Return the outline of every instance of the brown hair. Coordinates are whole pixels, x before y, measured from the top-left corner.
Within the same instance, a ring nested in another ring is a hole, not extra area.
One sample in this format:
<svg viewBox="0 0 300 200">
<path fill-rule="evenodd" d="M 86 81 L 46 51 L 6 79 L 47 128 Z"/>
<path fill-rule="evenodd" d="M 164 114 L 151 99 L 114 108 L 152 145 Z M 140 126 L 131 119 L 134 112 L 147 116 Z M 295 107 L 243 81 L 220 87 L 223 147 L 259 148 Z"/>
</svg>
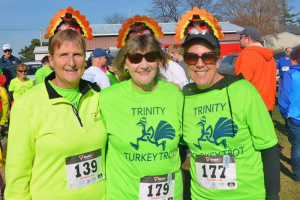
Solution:
<svg viewBox="0 0 300 200">
<path fill-rule="evenodd" d="M 46 56 L 44 56 L 42 60 L 41 61 L 41 62 L 43 65 L 48 62 L 49 64 L 49 59 L 47 54 Z"/>
<path fill-rule="evenodd" d="M 52 39 L 48 41 L 50 42 L 49 49 L 49 54 L 53 56 L 55 48 L 60 48 L 63 42 L 67 41 L 71 41 L 80 45 L 84 52 L 84 56 L 85 55 L 86 49 L 86 44 L 84 39 L 82 35 L 76 31 L 69 29 L 61 31 L 60 31 L 55 34 Z"/>
<path fill-rule="evenodd" d="M 25 67 L 26 69 L 27 70 L 28 70 L 28 66 L 26 64 L 23 63 L 19 64 L 18 64 L 16 68 L 17 72 L 19 68 L 21 68 Z M 16 73 L 16 77 L 19 77 L 18 74 L 19 73 Z"/>
<path fill-rule="evenodd" d="M 124 46 L 122 47 L 113 61 L 112 65 L 116 67 L 119 73 L 126 79 L 127 79 L 131 78 L 130 73 L 126 72 L 124 68 L 128 53 L 133 54 L 140 50 L 141 51 L 156 51 L 158 55 L 157 66 L 161 65 L 165 68 L 167 60 L 165 54 L 161 47 L 160 43 L 153 36 L 149 34 L 144 34 L 146 35 L 137 35 L 128 40 Z M 158 72 L 160 71 L 158 69 L 155 78 L 156 82 L 159 79 L 164 79 L 162 75 Z"/>
<path fill-rule="evenodd" d="M 300 47 L 298 47 L 298 48 L 292 51 L 291 54 L 291 60 L 293 60 L 297 62 L 297 64 L 300 64 Z"/>
</svg>

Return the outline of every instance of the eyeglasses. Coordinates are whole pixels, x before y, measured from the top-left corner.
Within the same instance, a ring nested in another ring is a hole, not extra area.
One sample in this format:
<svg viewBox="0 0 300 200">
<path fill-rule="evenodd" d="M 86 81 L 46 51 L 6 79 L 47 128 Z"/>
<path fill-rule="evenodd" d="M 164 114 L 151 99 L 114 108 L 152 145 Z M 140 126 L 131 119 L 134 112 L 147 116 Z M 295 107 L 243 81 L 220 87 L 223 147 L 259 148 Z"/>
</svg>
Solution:
<svg viewBox="0 0 300 200">
<path fill-rule="evenodd" d="M 190 65 L 196 65 L 200 57 L 202 61 L 205 64 L 215 64 L 217 60 L 218 57 L 216 53 L 214 52 L 206 52 L 204 53 L 200 56 L 197 55 L 199 54 L 191 53 L 185 53 L 184 55 L 184 59 L 186 63 Z"/>
<path fill-rule="evenodd" d="M 9 52 L 12 52 L 12 50 L 8 49 L 3 51 L 6 53 Z"/>
<path fill-rule="evenodd" d="M 243 38 L 247 38 L 249 36 L 243 35 L 241 37 L 240 35 L 240 40 Z"/>
<path fill-rule="evenodd" d="M 143 58 L 145 58 L 147 62 L 156 62 L 157 58 L 158 60 L 158 55 L 156 51 L 151 51 L 145 54 L 136 53 L 134 54 L 129 54 L 128 52 L 127 56 L 130 62 L 134 64 L 137 64 L 141 62 Z"/>
<path fill-rule="evenodd" d="M 20 73 L 27 73 L 27 70 L 16 70 Z"/>
</svg>

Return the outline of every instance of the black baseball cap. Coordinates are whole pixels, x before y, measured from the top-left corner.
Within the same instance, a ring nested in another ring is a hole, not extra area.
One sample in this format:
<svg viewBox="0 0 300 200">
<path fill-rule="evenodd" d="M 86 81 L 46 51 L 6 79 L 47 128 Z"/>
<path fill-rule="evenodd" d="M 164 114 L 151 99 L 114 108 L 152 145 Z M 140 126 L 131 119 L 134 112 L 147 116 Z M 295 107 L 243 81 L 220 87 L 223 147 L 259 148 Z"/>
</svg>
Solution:
<svg viewBox="0 0 300 200">
<path fill-rule="evenodd" d="M 186 37 L 184 42 L 182 43 L 182 47 L 183 47 L 187 44 L 192 40 L 197 39 L 202 39 L 208 42 L 214 47 L 218 49 L 220 49 L 220 44 L 218 38 L 212 34 L 211 34 L 207 32 L 204 34 L 201 33 L 197 34 L 190 34 Z"/>
</svg>

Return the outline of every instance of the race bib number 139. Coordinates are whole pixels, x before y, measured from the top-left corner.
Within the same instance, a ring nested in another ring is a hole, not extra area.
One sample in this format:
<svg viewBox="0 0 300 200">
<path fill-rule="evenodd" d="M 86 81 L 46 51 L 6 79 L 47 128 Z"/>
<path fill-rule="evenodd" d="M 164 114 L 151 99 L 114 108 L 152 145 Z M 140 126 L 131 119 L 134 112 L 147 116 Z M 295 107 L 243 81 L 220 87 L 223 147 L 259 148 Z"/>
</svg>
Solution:
<svg viewBox="0 0 300 200">
<path fill-rule="evenodd" d="M 66 158 L 66 169 L 68 181 L 68 185 L 70 190 L 79 188 L 88 185 L 98 182 L 104 179 L 104 177 L 102 169 L 102 156 L 101 149 L 93 151 L 73 156 Z"/>
</svg>

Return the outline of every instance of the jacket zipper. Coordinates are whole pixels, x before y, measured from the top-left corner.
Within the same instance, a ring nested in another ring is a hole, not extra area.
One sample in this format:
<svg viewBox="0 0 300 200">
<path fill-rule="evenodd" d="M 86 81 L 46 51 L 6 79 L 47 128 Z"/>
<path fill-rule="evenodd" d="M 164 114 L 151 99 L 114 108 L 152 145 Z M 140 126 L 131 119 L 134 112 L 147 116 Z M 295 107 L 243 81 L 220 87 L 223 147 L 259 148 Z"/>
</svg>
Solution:
<svg viewBox="0 0 300 200">
<path fill-rule="evenodd" d="M 77 110 L 73 105 L 73 103 L 71 106 L 74 113 L 77 118 L 78 121 L 81 127 L 83 127 L 83 124 L 81 120 Z M 79 106 L 81 98 L 82 98 L 82 96 L 79 98 L 78 105 Z"/>
<path fill-rule="evenodd" d="M 76 116 L 79 123 L 82 128 L 83 126 L 82 122 L 78 114 L 78 112 L 76 108 L 72 105 L 71 106 L 73 111 L 75 115 Z"/>
</svg>

